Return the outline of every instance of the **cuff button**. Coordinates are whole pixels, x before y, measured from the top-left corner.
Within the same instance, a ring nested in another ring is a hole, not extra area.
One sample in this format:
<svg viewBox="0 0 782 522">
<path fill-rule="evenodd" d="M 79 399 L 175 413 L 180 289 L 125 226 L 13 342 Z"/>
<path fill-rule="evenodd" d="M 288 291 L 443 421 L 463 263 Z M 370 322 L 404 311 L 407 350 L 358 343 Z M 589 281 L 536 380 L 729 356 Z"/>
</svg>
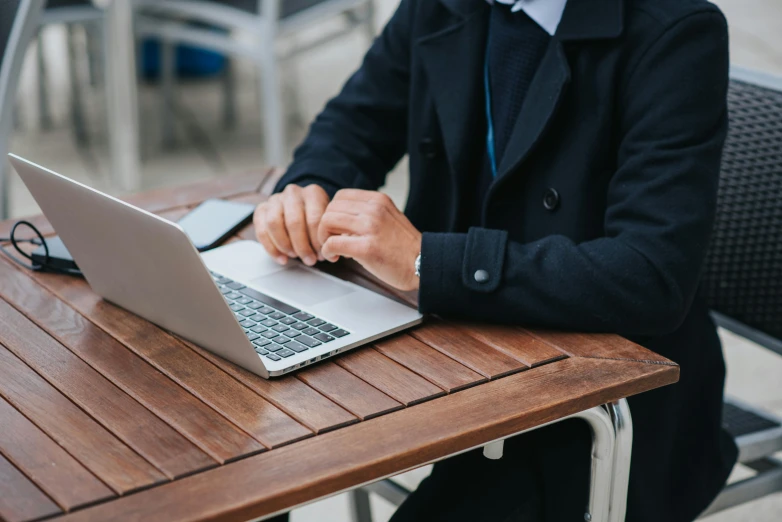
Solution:
<svg viewBox="0 0 782 522">
<path fill-rule="evenodd" d="M 481 284 L 488 282 L 490 277 L 488 272 L 485 270 L 477 270 L 474 275 L 474 277 L 475 281 Z"/>
</svg>

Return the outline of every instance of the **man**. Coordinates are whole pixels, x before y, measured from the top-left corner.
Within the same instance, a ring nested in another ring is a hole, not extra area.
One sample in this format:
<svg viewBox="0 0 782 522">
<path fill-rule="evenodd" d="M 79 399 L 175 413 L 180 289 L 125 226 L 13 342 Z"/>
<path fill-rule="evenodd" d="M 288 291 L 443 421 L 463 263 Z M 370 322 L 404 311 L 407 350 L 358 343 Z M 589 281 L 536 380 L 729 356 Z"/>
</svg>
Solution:
<svg viewBox="0 0 782 522">
<path fill-rule="evenodd" d="M 352 257 L 381 279 L 402 290 L 418 290 L 420 311 L 473 320 L 581 331 L 617 332 L 681 364 L 680 383 L 630 399 L 635 431 L 627 521 L 693 521 L 722 488 L 736 457 L 736 447 L 720 427 L 724 369 L 719 340 L 697 287 L 713 221 L 721 151 L 725 136 L 728 61 L 726 21 L 714 5 L 698 0 L 561 0 L 405 0 L 366 56 L 363 65 L 317 118 L 273 197 L 256 210 L 257 238 L 280 263 L 296 257 L 309 264 Z M 393 521 L 494 521 L 583 520 L 589 474 L 589 434 L 583 424 L 573 420 L 508 441 L 504 459 L 493 463 L 472 452 L 435 466 L 433 473 L 398 511 Z M 378 191 L 387 173 L 407 152 L 410 162 L 410 194 L 404 215 Z"/>
</svg>

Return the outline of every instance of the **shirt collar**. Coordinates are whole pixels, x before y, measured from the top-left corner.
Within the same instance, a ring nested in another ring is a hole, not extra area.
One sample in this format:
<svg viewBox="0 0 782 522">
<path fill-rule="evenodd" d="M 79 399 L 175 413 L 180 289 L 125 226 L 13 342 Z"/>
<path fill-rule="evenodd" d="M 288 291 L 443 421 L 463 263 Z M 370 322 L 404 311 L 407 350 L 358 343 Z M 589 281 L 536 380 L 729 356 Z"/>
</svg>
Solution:
<svg viewBox="0 0 782 522">
<path fill-rule="evenodd" d="M 523 10 L 526 14 L 552 36 L 555 34 L 563 15 L 568 0 L 485 0 L 492 5 L 496 1 L 503 4 L 512 6 L 511 11 L 516 12 Z"/>
</svg>

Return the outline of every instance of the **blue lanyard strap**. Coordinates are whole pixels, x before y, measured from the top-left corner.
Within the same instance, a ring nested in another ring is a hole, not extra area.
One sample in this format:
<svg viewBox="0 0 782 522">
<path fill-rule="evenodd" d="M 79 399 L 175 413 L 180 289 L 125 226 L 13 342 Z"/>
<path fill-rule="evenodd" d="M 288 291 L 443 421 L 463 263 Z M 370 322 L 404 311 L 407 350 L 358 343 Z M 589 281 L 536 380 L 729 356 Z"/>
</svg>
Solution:
<svg viewBox="0 0 782 522">
<path fill-rule="evenodd" d="M 486 140 L 487 146 L 487 150 L 493 179 L 497 177 L 497 166 L 492 109 L 489 64 L 489 47 L 487 43 L 484 73 L 484 81 L 486 105 L 486 114 L 488 127 Z"/>
</svg>

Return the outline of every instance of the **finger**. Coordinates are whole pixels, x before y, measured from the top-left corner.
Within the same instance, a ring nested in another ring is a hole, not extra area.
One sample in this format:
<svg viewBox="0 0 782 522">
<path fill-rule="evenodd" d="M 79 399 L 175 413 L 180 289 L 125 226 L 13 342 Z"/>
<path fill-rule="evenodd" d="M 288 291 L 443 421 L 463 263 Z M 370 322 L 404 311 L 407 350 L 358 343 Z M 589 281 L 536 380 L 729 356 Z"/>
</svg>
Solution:
<svg viewBox="0 0 782 522">
<path fill-rule="evenodd" d="M 361 236 L 366 235 L 369 231 L 370 226 L 367 217 L 333 211 L 327 211 L 322 217 L 320 226 L 318 231 L 319 239 L 324 244 L 330 236 L 344 234 Z"/>
<path fill-rule="evenodd" d="M 367 259 L 370 253 L 370 239 L 360 236 L 330 236 L 324 243 L 322 252 L 324 257 L 331 262 L 336 262 L 340 257 L 353 258 L 360 262 Z"/>
<path fill-rule="evenodd" d="M 334 201 L 360 201 L 385 205 L 389 204 L 393 204 L 390 198 L 386 194 L 376 191 L 371 191 L 356 189 L 342 189 L 335 194 Z"/>
<path fill-rule="evenodd" d="M 327 207 L 326 212 L 338 212 L 355 215 L 368 215 L 376 212 L 378 208 L 378 205 L 365 201 L 351 200 L 338 200 L 334 199 Z"/>
<path fill-rule="evenodd" d="M 329 197 L 321 188 L 316 186 L 318 190 L 305 188 L 303 192 L 303 197 L 305 204 L 305 214 L 309 235 L 310 242 L 319 260 L 325 259 L 321 256 L 322 242 L 319 237 L 318 232 L 321 220 L 329 203 Z"/>
<path fill-rule="evenodd" d="M 291 190 L 285 192 L 283 204 L 286 230 L 296 256 L 309 266 L 314 265 L 317 259 L 310 242 L 305 213 L 304 202 L 302 198 L 300 190 Z"/>
<path fill-rule="evenodd" d="M 292 247 L 285 224 L 284 211 L 282 203 L 278 197 L 269 200 L 265 210 L 265 218 L 267 233 L 269 238 L 277 249 L 289 257 L 296 257 L 295 253 Z"/>
<path fill-rule="evenodd" d="M 265 205 L 261 204 L 256 210 L 254 217 L 254 222 L 257 240 L 264 248 L 268 254 L 280 264 L 284 264 L 288 261 L 288 256 L 278 250 L 268 236 L 265 220 Z"/>
</svg>

